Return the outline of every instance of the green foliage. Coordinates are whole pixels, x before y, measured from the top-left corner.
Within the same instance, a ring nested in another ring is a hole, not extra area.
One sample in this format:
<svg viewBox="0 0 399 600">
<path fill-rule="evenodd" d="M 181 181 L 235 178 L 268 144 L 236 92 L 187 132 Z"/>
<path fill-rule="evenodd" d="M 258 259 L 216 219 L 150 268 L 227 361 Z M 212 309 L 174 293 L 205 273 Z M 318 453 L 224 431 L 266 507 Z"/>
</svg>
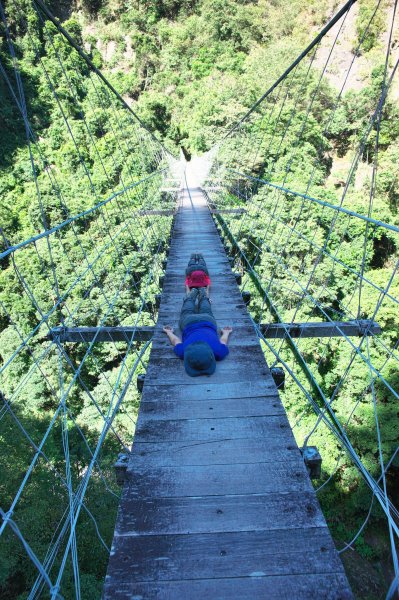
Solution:
<svg viewBox="0 0 399 600">
<path fill-rule="evenodd" d="M 119 106 L 52 25 L 41 26 L 28 3 L 24 19 L 19 15 L 20 1 L 9 19 L 15 22 L 13 34 L 32 133 L 27 139 L 24 124 L 7 82 L 1 77 L 1 109 L 3 152 L 1 158 L 1 251 L 97 205 L 102 200 L 110 199 L 108 203 L 51 235 L 25 247 L 3 261 L 0 276 L 0 365 L 10 364 L 1 375 L 0 465 L 2 506 L 9 508 L 67 387 L 67 414 L 60 413 L 44 444 L 43 452 L 12 515 L 37 556 L 43 561 L 57 527 L 62 524 L 69 501 L 65 486 L 66 466 L 62 437 L 68 431 L 72 487 L 78 489 L 100 436 L 113 393 L 120 395 L 129 375 L 136 367 L 138 344 L 134 343 L 126 356 L 127 343 L 96 345 L 88 358 L 86 345 L 69 346 L 63 359 L 47 338 L 48 329 L 65 323 L 83 325 L 152 323 L 154 313 L 154 297 L 159 288 L 149 275 L 159 271 L 171 222 L 169 217 L 152 218 L 137 214 L 137 209 L 159 207 L 162 176 L 156 172 L 159 158 L 146 132 L 138 132 L 126 110 Z M 77 538 L 82 597 L 88 600 L 99 597 L 109 554 L 98 540 L 95 522 L 106 545 L 111 544 L 119 496 L 112 465 L 121 449 L 120 438 L 128 445 L 133 434 L 139 398 L 134 385 L 129 386 L 114 422 L 115 433 L 107 436 L 89 483 L 77 528 Z M 2 598 L 26 597 L 38 574 L 10 527 L 0 541 L 0 594 Z M 69 557 L 62 585 L 64 598 L 75 597 L 72 565 Z M 11 85 L 15 89 L 14 70 L 3 35 L 0 56 Z M 134 74 L 114 74 L 115 85 L 122 91 L 135 85 Z M 64 25 L 81 45 L 82 26 L 72 17 Z M 65 535 L 51 573 L 57 571 L 65 544 Z M 173 203 L 173 196 L 162 200 L 163 209 Z M 136 370 L 138 374 L 148 358 L 148 351 Z M 145 182 L 133 188 L 133 183 L 146 178 Z M 154 120 L 160 117 L 159 109 L 155 107 Z M 58 377 L 62 362 L 63 380 Z M 132 188 L 123 193 L 124 185 Z"/>
<path fill-rule="evenodd" d="M 356 28 L 359 42 L 362 38 L 363 42 L 362 48 L 364 52 L 369 52 L 376 44 L 381 33 L 385 30 L 386 24 L 384 17 L 384 13 L 381 11 L 377 11 L 374 17 L 373 16 L 376 9 L 376 3 L 372 0 L 362 0 L 360 3 L 359 14 L 356 23 Z"/>
<path fill-rule="evenodd" d="M 276 79 L 331 11 L 330 2 L 267 0 L 83 0 L 83 16 L 65 8 L 64 25 L 148 125 L 171 146 L 183 145 L 191 152 L 206 152 Z M 131 130 L 127 111 L 115 111 L 115 103 L 51 24 L 44 28 L 28 0 L 18 0 L 18 12 L 9 12 L 30 120 L 41 147 L 32 144 L 30 154 L 22 119 L 5 80 L 0 78 L 0 123 L 2 132 L 0 220 L 6 239 L 0 238 L 1 250 L 94 206 L 125 186 L 154 172 L 152 148 Z M 140 322 L 151 324 L 157 283 L 148 276 L 167 248 L 164 239 L 171 223 L 168 217 L 159 218 L 154 229 L 148 217 L 133 215 L 137 208 L 159 206 L 158 177 L 52 236 L 50 253 L 45 239 L 16 253 L 16 265 L 25 278 L 19 278 L 11 260 L 5 259 L 0 276 L 0 340 L 2 364 L 11 359 L 25 337 L 37 326 L 35 337 L 17 353 L 1 387 L 34 443 L 39 443 L 59 402 L 58 355 L 45 338 L 49 328 L 75 318 L 80 325 L 132 325 L 146 296 Z M 232 136 L 218 158 L 238 170 L 333 203 L 367 214 L 372 163 L 375 156 L 376 128 L 370 133 L 349 191 L 343 200 L 341 180 L 346 174 L 381 94 L 384 63 L 378 51 L 383 15 L 374 20 L 362 52 L 374 55 L 373 71 L 361 89 L 346 92 L 335 112 L 337 92 L 325 79 L 319 86 L 320 71 L 302 64 L 294 71 L 285 107 L 259 123 L 259 112 L 242 127 L 242 136 Z M 228 223 L 274 299 L 284 320 L 316 320 L 358 312 L 357 272 L 363 258 L 365 223 L 339 215 L 334 221 L 331 212 L 288 193 L 280 194 L 234 175 L 239 194 L 223 197 L 224 205 L 245 207 L 247 217 L 225 216 Z M 66 417 L 75 487 L 91 457 L 80 431 L 93 449 L 104 424 L 99 411 L 107 409 L 127 345 L 97 344 L 90 357 L 82 363 L 87 347 L 79 344 L 67 349 L 71 362 L 64 365 L 65 385 L 71 384 L 75 369 L 82 364 L 81 381 L 98 403 L 97 409 L 80 384 L 74 384 L 67 400 L 71 413 Z M 359 473 L 323 425 L 311 438 L 323 455 L 323 482 L 338 467 L 331 484 L 322 490 L 321 503 L 336 539 L 341 544 L 354 535 L 369 510 L 370 494 Z M 368 367 L 356 359 L 333 407 L 342 422 L 349 420 L 347 432 L 359 456 L 373 475 L 379 474 L 374 411 L 371 402 Z M 42 460 L 14 516 L 42 558 L 68 499 L 59 478 Z M 399 115 L 397 102 L 388 97 L 381 122 L 378 176 L 372 216 L 398 224 Z M 364 267 L 368 282 L 362 290 L 361 317 L 371 318 L 382 289 L 390 285 L 390 296 L 399 297 L 398 281 L 389 282 L 398 247 L 397 235 L 369 228 Z M 85 498 L 107 544 L 111 542 L 118 499 L 106 490 L 117 491 L 111 466 L 121 446 L 110 435 L 101 451 L 101 472 L 96 468 Z M 0 424 L 2 496 L 9 505 L 35 452 L 8 412 Z M 300 348 L 322 390 L 330 396 L 351 359 L 351 347 L 336 338 L 327 347 L 320 341 L 300 340 Z M 96 538 L 93 522 L 83 509 L 78 524 L 78 548 L 83 598 L 99 598 L 108 557 Z M 5 598 L 24 597 L 37 576 L 15 537 L 7 532 L 0 545 L 0 594 Z M 397 403 L 381 379 L 375 385 L 385 459 L 397 445 Z M 289 380 L 283 399 L 300 445 L 315 423 L 314 413 L 296 385 Z M 140 399 L 131 384 L 115 424 L 118 434 L 130 444 Z M 385 296 L 378 316 L 387 348 L 397 343 L 398 319 L 396 306 Z M 64 470 L 61 418 L 44 446 L 53 467 Z M 370 353 L 390 386 L 399 389 L 398 373 L 389 362 L 385 367 L 381 346 L 371 344 Z M 387 546 L 377 547 L 365 537 L 359 537 L 355 549 L 366 561 L 380 559 Z M 376 3 L 363 0 L 355 27 L 360 38 Z M 0 57 L 10 81 L 15 82 L 5 37 L 1 35 Z M 270 320 L 263 298 L 253 290 L 253 317 Z M 303 292 L 316 265 L 308 293 L 316 295 L 325 312 L 317 311 Z M 67 564 L 64 598 L 73 598 L 73 572 Z M 50 274 L 55 264 L 59 289 L 69 292 L 56 311 L 57 287 Z M 381 531 L 382 515 L 375 506 L 371 526 Z M 280 356 L 291 364 L 291 352 L 283 345 Z M 276 92 L 261 107 L 272 108 L 278 97 Z M 32 172 L 32 159 L 40 192 L 39 204 Z M 32 304 L 26 289 L 34 289 L 37 305 Z M 112 311 L 108 310 L 117 288 L 120 292 Z M 303 373 L 295 366 L 296 377 L 306 386 Z M 59 101 L 70 125 L 68 131 L 58 105 Z M 394 491 L 394 474 L 388 472 L 388 485 Z M 251 132 L 253 149 L 242 145 Z M 353 398 L 362 398 L 352 417 Z M 309 250 L 309 240 L 325 254 Z M 134 365 L 133 351 L 124 376 Z M 40 368 L 32 368 L 33 358 L 40 361 Z"/>
</svg>

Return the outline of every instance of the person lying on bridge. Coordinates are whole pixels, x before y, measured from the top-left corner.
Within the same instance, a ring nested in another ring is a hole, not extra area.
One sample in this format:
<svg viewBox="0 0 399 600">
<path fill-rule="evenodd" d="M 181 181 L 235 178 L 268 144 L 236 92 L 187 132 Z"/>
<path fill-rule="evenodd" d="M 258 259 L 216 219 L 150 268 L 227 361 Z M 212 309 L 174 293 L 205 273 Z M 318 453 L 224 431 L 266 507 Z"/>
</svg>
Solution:
<svg viewBox="0 0 399 600">
<path fill-rule="evenodd" d="M 185 369 L 189 376 L 211 375 L 215 372 L 216 362 L 225 358 L 229 352 L 227 345 L 229 337 L 232 331 L 232 327 L 224 327 L 221 331 L 222 335 L 219 340 L 217 329 L 217 324 L 212 312 L 211 304 L 204 288 L 193 288 L 184 298 L 179 321 L 179 327 L 182 333 L 182 340 L 174 333 L 174 329 L 168 325 L 164 326 L 163 330 L 167 335 L 174 348 L 175 355 L 184 360 Z"/>
<path fill-rule="evenodd" d="M 186 293 L 189 293 L 191 289 L 196 288 L 206 288 L 206 293 L 209 298 L 209 294 L 210 280 L 209 273 L 204 259 L 202 254 L 197 253 L 191 255 L 188 265 L 186 269 L 186 279 L 185 281 Z"/>
<path fill-rule="evenodd" d="M 227 346 L 229 337 L 232 332 L 231 326 L 222 328 L 220 340 L 217 331 L 217 324 L 213 314 L 208 294 L 209 287 L 188 286 L 186 278 L 186 295 L 183 301 L 179 323 L 179 327 L 182 333 L 182 340 L 175 334 L 173 328 L 168 325 L 163 328 L 174 348 L 175 355 L 184 360 L 185 371 L 191 376 L 208 375 L 213 374 L 216 368 L 216 361 L 220 361 L 228 355 L 229 351 Z M 194 271 L 189 270 L 199 264 L 201 271 L 210 279 L 203 255 L 192 255 L 186 273 L 188 279 Z M 199 256 L 200 260 L 195 259 Z"/>
</svg>

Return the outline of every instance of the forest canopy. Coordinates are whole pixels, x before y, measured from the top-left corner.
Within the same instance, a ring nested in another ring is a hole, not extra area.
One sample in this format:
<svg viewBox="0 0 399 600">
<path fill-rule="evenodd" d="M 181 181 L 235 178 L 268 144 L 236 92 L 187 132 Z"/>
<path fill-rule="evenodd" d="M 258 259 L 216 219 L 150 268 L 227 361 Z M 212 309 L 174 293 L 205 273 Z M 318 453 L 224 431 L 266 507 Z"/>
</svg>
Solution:
<svg viewBox="0 0 399 600">
<path fill-rule="evenodd" d="M 302 203 L 290 193 L 272 192 L 262 182 L 271 182 L 327 203 L 339 204 L 360 145 L 357 167 L 341 205 L 361 216 L 398 226 L 399 86 L 396 78 L 385 101 L 378 127 L 364 135 L 384 89 L 386 74 L 385 52 L 393 2 L 384 0 L 374 18 L 375 0 L 360 0 L 349 14 L 338 49 L 326 73 L 324 67 L 333 36 L 290 75 L 290 86 L 277 88 L 225 144 L 220 141 L 283 72 L 340 6 L 333 0 L 89 0 L 45 3 L 146 126 L 145 130 L 29 0 L 6 2 L 8 36 L 3 20 L 0 50 L 0 123 L 2 134 L 0 161 L 0 251 L 5 254 L 0 275 L 0 356 L 2 373 L 0 417 L 2 505 L 10 506 L 66 390 L 70 386 L 68 405 L 49 434 L 34 473 L 14 513 L 22 533 L 55 573 L 61 559 L 47 555 L 52 531 L 61 525 L 69 498 L 64 476 L 80 487 L 101 433 L 110 395 L 124 394 L 123 404 L 97 458 L 78 523 L 76 541 L 83 599 L 100 598 L 119 499 L 113 468 L 118 452 L 131 445 L 140 397 L 127 374 L 143 372 L 150 348 L 138 342 L 95 345 L 87 357 L 88 345 L 72 345 L 65 356 L 47 337 L 52 326 L 152 325 L 158 316 L 156 300 L 172 222 L 171 215 L 149 216 L 144 209 L 173 209 L 175 196 L 164 189 L 181 148 L 187 156 L 219 150 L 212 177 L 226 179 L 227 192 L 210 198 L 218 208 L 241 208 L 247 216 L 228 215 L 218 223 L 236 267 L 245 273 L 244 254 L 255 266 L 260 285 L 268 288 L 284 321 L 342 319 L 354 314 L 363 319 L 372 319 L 381 291 L 390 286 L 377 315 L 383 336 L 368 349 L 389 387 L 377 380 L 374 389 L 367 364 L 357 358 L 352 362 L 352 348 L 341 340 L 301 340 L 301 349 L 321 391 L 330 397 L 350 363 L 351 369 L 333 404 L 362 462 L 376 479 L 381 473 L 371 392 L 375 395 L 381 431 L 383 459 L 387 462 L 398 447 L 396 392 L 399 388 L 397 362 L 399 281 L 391 275 L 397 261 L 399 239 L 395 231 L 365 226 L 365 221 L 332 216 L 325 208 Z M 311 438 L 323 457 L 323 472 L 316 488 L 329 481 L 318 497 L 338 548 L 345 547 L 368 519 L 350 551 L 341 555 L 352 587 L 358 598 L 380 599 L 393 577 L 386 520 L 361 475 L 331 433 L 322 424 Z M 17 536 L 8 528 L 0 540 L 0 594 L 3 599 L 25 598 L 33 585 L 41 586 L 34 563 L 28 563 Z M 300 446 L 315 426 L 315 413 L 294 380 L 289 379 L 281 396 Z M 257 322 L 274 319 L 254 281 L 247 277 L 244 285 L 252 291 L 251 314 Z M 387 471 L 388 496 L 398 505 L 397 481 L 399 462 L 397 455 Z M 46 236 L 12 254 L 8 249 L 62 224 L 51 246 Z M 64 598 L 74 598 L 73 562 L 67 561 L 62 590 Z M 344 92 L 340 94 L 340 78 L 356 55 L 356 63 Z M 65 443 L 70 449 L 71 474 L 65 474 Z M 292 366 L 291 350 L 283 345 L 280 358 Z M 360 292 L 356 273 L 360 268 L 368 282 Z M 272 348 L 262 344 L 269 364 L 275 361 Z M 334 263 L 317 258 L 321 247 Z M 300 383 L 307 385 L 302 372 L 292 367 Z M 378 176 L 373 182 L 373 166 L 378 159 Z M 58 552 L 65 550 L 65 538 L 60 537 Z M 317 295 L 318 312 L 308 298 Z M 394 48 L 399 36 L 397 25 L 393 32 Z M 309 274 L 316 273 L 308 288 Z"/>
</svg>

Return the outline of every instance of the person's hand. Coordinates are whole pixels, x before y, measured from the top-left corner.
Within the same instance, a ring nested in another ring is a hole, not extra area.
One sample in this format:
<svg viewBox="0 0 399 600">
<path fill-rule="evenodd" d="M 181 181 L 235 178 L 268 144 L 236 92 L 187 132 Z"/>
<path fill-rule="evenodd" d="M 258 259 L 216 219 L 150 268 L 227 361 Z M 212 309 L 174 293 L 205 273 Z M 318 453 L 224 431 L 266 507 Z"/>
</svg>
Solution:
<svg viewBox="0 0 399 600">
<path fill-rule="evenodd" d="M 226 326 L 221 329 L 222 334 L 225 333 L 231 334 L 233 330 L 231 326 Z"/>
<path fill-rule="evenodd" d="M 173 327 L 169 326 L 170 325 L 166 325 L 163 327 L 163 331 L 166 333 L 173 333 L 174 331 Z"/>
</svg>

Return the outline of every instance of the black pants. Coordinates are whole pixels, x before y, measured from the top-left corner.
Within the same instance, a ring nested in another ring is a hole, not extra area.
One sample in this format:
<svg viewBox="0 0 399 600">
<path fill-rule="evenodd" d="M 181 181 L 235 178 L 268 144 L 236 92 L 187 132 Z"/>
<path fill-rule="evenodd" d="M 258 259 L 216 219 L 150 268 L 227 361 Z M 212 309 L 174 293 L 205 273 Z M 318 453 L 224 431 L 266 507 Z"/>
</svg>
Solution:
<svg viewBox="0 0 399 600">
<path fill-rule="evenodd" d="M 181 333 L 189 324 L 205 321 L 211 322 L 217 327 L 216 321 L 213 315 L 210 302 L 206 295 L 205 288 L 194 288 L 184 299 L 180 315 L 179 326 Z M 198 305 L 195 304 L 198 296 Z"/>
</svg>

